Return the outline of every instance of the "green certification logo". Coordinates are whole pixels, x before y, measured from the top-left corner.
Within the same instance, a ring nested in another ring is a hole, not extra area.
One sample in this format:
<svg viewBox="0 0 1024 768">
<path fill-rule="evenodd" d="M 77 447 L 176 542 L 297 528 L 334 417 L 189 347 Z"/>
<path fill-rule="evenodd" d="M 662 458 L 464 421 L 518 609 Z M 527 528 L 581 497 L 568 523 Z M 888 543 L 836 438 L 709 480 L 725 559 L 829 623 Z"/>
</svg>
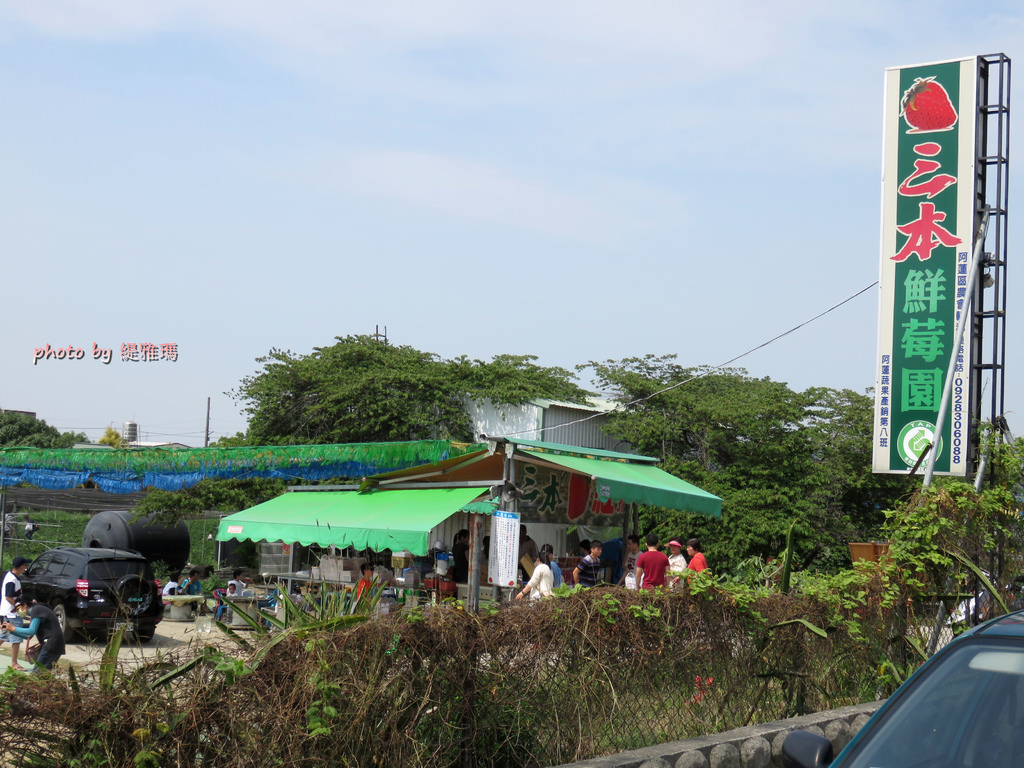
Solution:
<svg viewBox="0 0 1024 768">
<path fill-rule="evenodd" d="M 926 448 L 933 442 L 935 434 L 935 424 L 922 420 L 915 420 L 906 424 L 901 431 L 898 438 L 897 448 L 901 458 L 908 467 L 913 467 L 920 459 Z M 943 444 L 939 440 L 931 460 L 934 461 L 941 453 Z"/>
</svg>

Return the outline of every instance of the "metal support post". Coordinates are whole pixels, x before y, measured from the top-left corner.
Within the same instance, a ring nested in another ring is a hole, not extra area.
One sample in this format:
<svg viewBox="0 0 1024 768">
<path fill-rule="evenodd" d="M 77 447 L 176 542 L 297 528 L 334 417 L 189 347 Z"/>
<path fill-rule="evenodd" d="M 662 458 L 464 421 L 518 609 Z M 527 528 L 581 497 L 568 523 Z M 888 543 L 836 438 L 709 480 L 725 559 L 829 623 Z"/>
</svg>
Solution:
<svg viewBox="0 0 1024 768">
<path fill-rule="evenodd" d="M 989 217 L 989 207 L 984 210 L 975 244 L 972 260 L 968 273 L 968 282 L 964 307 L 960 315 L 955 332 L 935 426 L 935 431 L 932 443 L 933 449 L 926 465 L 923 487 L 930 486 L 939 453 L 938 449 L 946 419 L 957 360 L 962 346 L 967 324 L 973 315 L 973 297 L 978 274 L 984 259 L 984 244 L 987 232 Z"/>
</svg>

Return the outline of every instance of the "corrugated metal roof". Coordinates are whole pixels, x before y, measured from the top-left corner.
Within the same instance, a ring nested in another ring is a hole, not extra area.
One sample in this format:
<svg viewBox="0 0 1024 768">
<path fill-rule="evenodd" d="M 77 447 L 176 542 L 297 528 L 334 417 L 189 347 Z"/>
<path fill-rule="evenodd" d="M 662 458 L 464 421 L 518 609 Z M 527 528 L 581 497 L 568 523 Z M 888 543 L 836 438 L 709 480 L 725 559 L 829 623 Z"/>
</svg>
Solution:
<svg viewBox="0 0 1024 768">
<path fill-rule="evenodd" d="M 555 406 L 568 409 L 605 413 L 615 410 L 618 406 L 617 402 L 595 396 L 589 399 L 587 404 L 572 403 L 565 401 L 558 401 L 539 398 L 531 399 L 529 402 L 544 408 Z"/>
</svg>

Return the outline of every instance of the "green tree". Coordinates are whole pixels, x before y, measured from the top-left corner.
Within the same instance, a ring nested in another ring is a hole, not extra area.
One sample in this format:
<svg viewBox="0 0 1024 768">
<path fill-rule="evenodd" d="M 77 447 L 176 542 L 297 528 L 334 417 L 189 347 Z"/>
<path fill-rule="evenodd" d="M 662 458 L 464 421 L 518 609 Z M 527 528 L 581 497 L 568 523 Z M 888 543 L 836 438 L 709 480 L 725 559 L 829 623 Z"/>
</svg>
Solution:
<svg viewBox="0 0 1024 768">
<path fill-rule="evenodd" d="M 0 413 L 0 447 L 6 448 L 13 447 L 45 448 L 50 449 L 71 448 L 77 442 L 88 442 L 88 437 L 82 433 L 62 433 L 42 420 L 27 413 L 4 411 Z"/>
<path fill-rule="evenodd" d="M 249 445 L 248 439 L 244 433 L 239 432 L 232 436 L 224 435 L 218 438 L 212 445 L 212 447 L 222 447 L 226 448 L 235 447 L 244 447 Z"/>
<path fill-rule="evenodd" d="M 813 469 L 805 422 L 805 399 L 781 383 L 746 377 L 743 371 L 684 368 L 674 363 L 674 356 L 651 356 L 591 364 L 602 387 L 630 405 L 610 419 L 609 430 L 629 441 L 639 453 L 661 457 L 664 469 L 724 498 L 722 520 L 684 513 L 667 513 L 663 510 L 647 510 L 640 520 L 663 535 L 700 537 L 711 562 L 723 571 L 750 555 L 771 556 L 781 551 L 792 519 L 806 521 Z M 805 538 L 811 533 L 805 522 L 797 530 Z"/>
<path fill-rule="evenodd" d="M 685 368 L 676 364 L 673 356 L 652 356 L 589 364 L 601 388 L 613 392 L 626 406 L 609 420 L 609 431 L 629 441 L 639 453 L 661 457 L 664 469 L 723 498 L 723 519 L 654 509 L 642 512 L 642 525 L 663 535 L 700 537 L 711 562 L 722 572 L 751 556 L 773 557 L 783 550 L 790 525 L 795 519 L 794 544 L 798 562 L 815 556 L 818 567 L 833 569 L 848 561 L 846 544 L 852 530 L 859 535 L 879 530 L 886 510 L 907 488 L 905 477 L 891 482 L 872 478 L 870 471 L 870 399 L 854 393 L 817 388 L 798 394 L 781 382 L 748 377 L 742 369 Z"/>
<path fill-rule="evenodd" d="M 488 362 L 461 357 L 447 364 L 451 379 L 470 397 L 478 399 L 488 398 L 497 403 L 519 405 L 535 398 L 542 398 L 577 403 L 585 403 L 591 395 L 575 383 L 576 374 L 559 367 L 545 367 L 536 365 L 537 356 L 523 355 L 498 355 Z"/>
<path fill-rule="evenodd" d="M 902 475 L 873 474 L 871 464 L 871 437 L 873 430 L 873 397 L 848 390 L 810 388 L 805 393 L 808 399 L 808 426 L 816 470 L 810 523 L 821 541 L 837 542 L 838 548 L 822 554 L 823 563 L 832 568 L 845 564 L 847 551 L 843 544 L 853 541 L 870 541 L 884 537 L 885 512 L 920 486 L 920 479 Z"/>
<path fill-rule="evenodd" d="M 532 397 L 582 401 L 588 394 L 572 381 L 575 375 L 563 369 L 537 366 L 532 356 L 497 356 L 489 363 L 462 358 L 452 361 L 406 346 L 397 346 L 370 336 L 348 336 L 327 347 L 319 347 L 306 356 L 275 349 L 258 360 L 263 369 L 243 379 L 239 387 L 228 395 L 241 402 L 249 420 L 246 440 L 252 445 L 376 442 L 427 439 L 472 440 L 471 426 L 465 406 L 466 398 L 489 398 L 500 403 L 520 403 Z"/>
<path fill-rule="evenodd" d="M 135 520 L 152 514 L 155 524 L 175 525 L 179 519 L 189 519 L 208 511 L 217 511 L 230 513 L 240 511 L 262 503 L 283 493 L 286 486 L 284 480 L 273 478 L 248 478 L 250 479 L 203 480 L 190 487 L 177 491 L 152 490 L 134 509 Z"/>
<path fill-rule="evenodd" d="M 109 425 L 105 430 L 103 436 L 96 441 L 101 444 L 109 445 L 114 448 L 121 448 L 123 445 L 123 439 L 121 435 L 118 431 Z"/>
</svg>

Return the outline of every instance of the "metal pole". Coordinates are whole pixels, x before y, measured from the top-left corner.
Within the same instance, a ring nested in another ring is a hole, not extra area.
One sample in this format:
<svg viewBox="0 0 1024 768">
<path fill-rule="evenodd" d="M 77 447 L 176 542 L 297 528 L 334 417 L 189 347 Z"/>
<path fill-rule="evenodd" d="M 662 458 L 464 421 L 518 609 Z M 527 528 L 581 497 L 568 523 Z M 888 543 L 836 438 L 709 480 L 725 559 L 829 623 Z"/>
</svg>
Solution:
<svg viewBox="0 0 1024 768">
<path fill-rule="evenodd" d="M 972 263 L 968 273 L 968 282 L 965 299 L 965 304 L 958 321 L 954 337 L 954 342 L 951 352 L 936 422 L 933 443 L 935 449 L 931 453 L 931 460 L 927 462 L 922 487 L 928 487 L 931 483 L 939 452 L 937 448 L 942 436 L 949 404 L 956 364 L 962 346 L 968 320 L 973 314 L 973 295 L 978 273 L 982 262 L 984 244 L 986 236 L 990 209 L 986 206 L 975 243 Z"/>
<path fill-rule="evenodd" d="M 222 542 L 218 537 L 216 540 L 216 569 L 220 570 L 221 566 L 222 556 Z M 218 519 L 218 533 L 219 531 L 219 522 L 223 519 L 224 515 L 221 515 Z"/>
<path fill-rule="evenodd" d="M 471 513 L 469 517 L 470 544 L 469 559 L 469 575 L 467 609 L 468 613 L 476 613 L 479 608 L 480 568 L 484 523 L 486 516 L 481 514 Z"/>
<path fill-rule="evenodd" d="M 518 508 L 518 494 L 514 491 L 517 487 L 517 467 L 514 458 L 514 454 L 515 448 L 513 443 L 505 442 L 505 450 L 508 462 L 508 467 L 507 471 L 512 500 L 508 506 L 511 511 L 516 514 L 521 525 L 523 521 Z M 518 564 L 521 559 L 521 553 L 517 552 L 517 566 L 513 573 L 518 574 L 519 570 Z M 515 537 L 518 548 L 519 534 L 519 530 L 517 527 Z M 526 585 L 519 584 L 520 589 Z"/>
<path fill-rule="evenodd" d="M 984 447 L 980 458 L 974 487 L 976 492 L 980 492 L 986 471 L 991 448 L 989 442 L 991 435 L 991 426 L 984 428 L 985 440 Z"/>
<path fill-rule="evenodd" d="M 4 555 L 4 550 L 6 543 L 8 526 L 6 500 L 6 492 L 5 487 L 0 487 L 0 525 L 2 525 L 2 530 L 0 530 L 0 568 L 2 566 Z"/>
</svg>

